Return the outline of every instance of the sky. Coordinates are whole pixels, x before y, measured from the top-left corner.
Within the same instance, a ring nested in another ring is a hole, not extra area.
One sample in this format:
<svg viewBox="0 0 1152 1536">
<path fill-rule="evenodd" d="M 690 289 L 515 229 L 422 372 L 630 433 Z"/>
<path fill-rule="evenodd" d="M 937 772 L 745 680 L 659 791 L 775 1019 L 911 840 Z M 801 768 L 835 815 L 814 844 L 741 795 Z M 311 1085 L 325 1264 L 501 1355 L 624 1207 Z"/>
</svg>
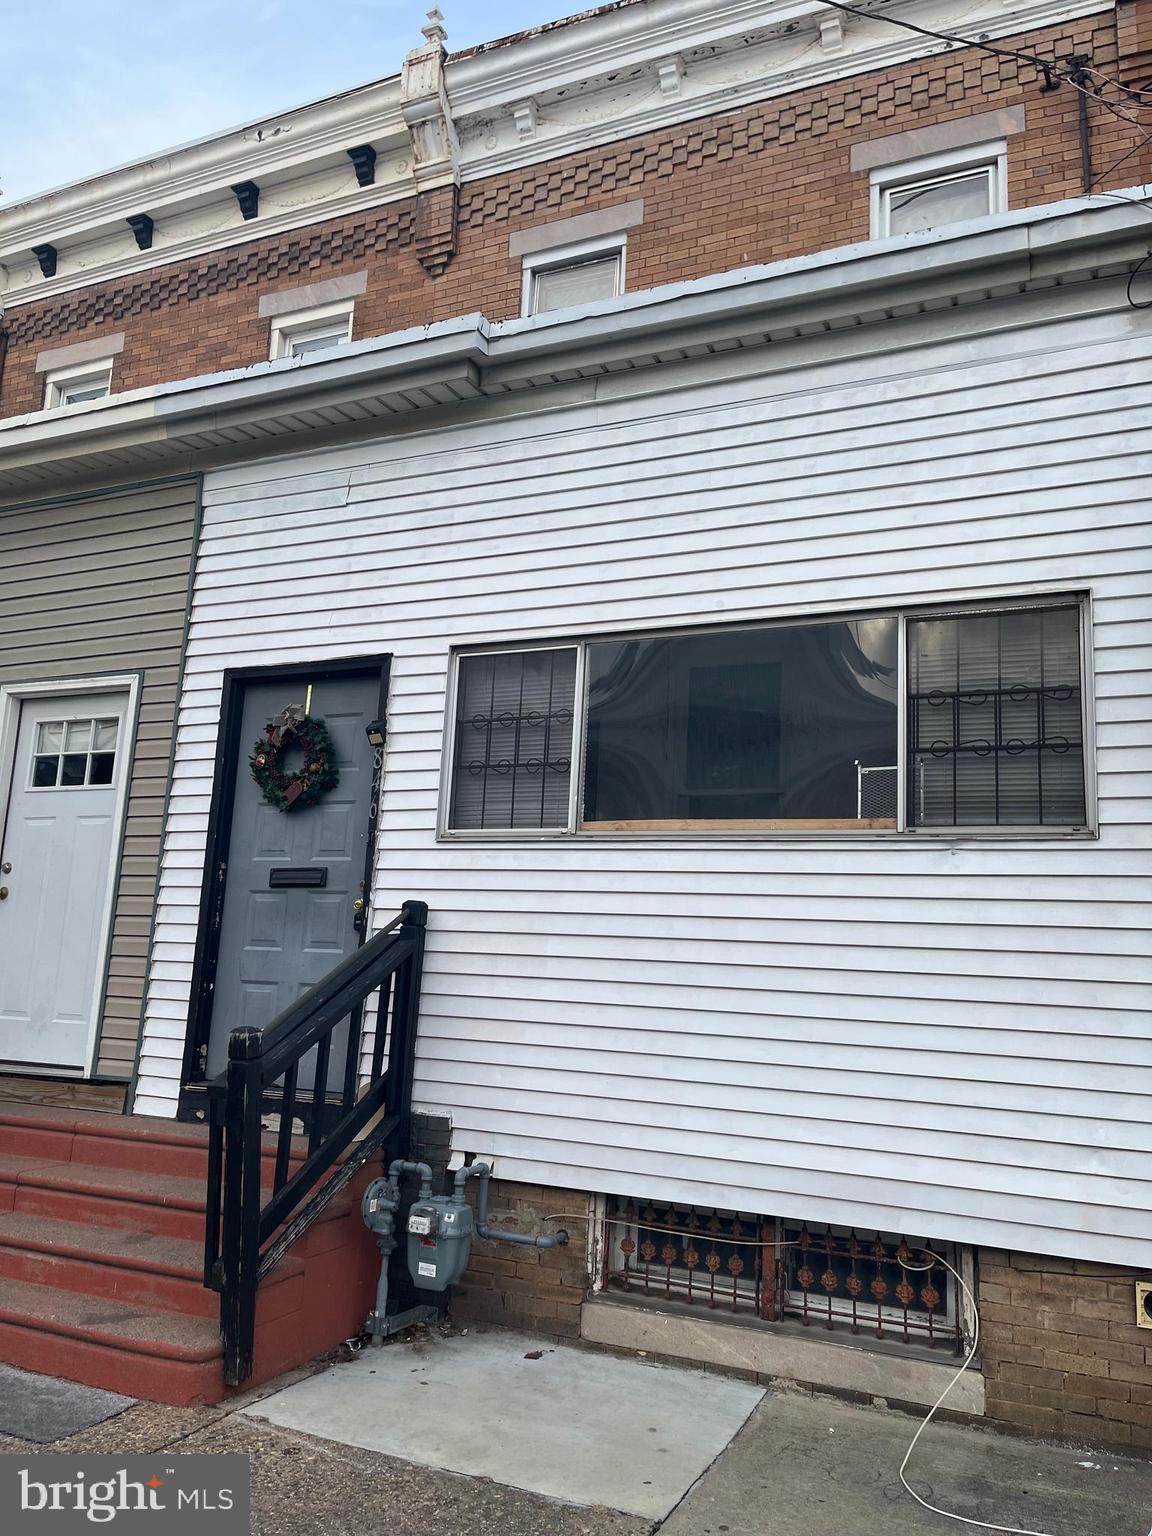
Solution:
<svg viewBox="0 0 1152 1536">
<path fill-rule="evenodd" d="M 31 0 L 0 0 L 0 206 L 190 140 L 397 72 L 406 52 L 423 41 L 420 30 L 432 0 Z M 584 9 L 589 0 L 441 0 L 450 49 L 462 48 Z"/>
</svg>

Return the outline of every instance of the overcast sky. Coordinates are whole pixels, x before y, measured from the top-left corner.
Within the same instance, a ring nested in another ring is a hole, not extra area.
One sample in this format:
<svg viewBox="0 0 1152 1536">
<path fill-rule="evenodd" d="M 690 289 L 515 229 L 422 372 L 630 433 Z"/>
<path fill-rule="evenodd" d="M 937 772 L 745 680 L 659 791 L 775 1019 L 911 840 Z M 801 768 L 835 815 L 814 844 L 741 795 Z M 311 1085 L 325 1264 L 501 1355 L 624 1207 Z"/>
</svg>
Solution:
<svg viewBox="0 0 1152 1536">
<path fill-rule="evenodd" d="M 422 41 L 420 30 L 431 0 L 29 0 L 0 0 L 0 206 L 171 146 L 398 71 L 405 51 Z M 581 0 L 441 0 L 451 49 L 460 48 L 581 10 Z"/>
</svg>

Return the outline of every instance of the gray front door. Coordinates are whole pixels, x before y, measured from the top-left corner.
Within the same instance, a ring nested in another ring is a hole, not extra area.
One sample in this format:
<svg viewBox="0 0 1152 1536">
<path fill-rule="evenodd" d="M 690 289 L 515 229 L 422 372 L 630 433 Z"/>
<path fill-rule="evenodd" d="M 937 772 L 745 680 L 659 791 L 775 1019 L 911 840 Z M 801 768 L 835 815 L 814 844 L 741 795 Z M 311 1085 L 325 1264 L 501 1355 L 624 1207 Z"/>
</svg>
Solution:
<svg viewBox="0 0 1152 1536">
<path fill-rule="evenodd" d="M 374 755 L 364 730 L 380 713 L 380 672 L 310 679 L 297 672 L 281 680 L 252 682 L 245 686 L 225 889 L 217 960 L 207 1070 L 212 1077 L 225 1068 L 229 1032 L 242 1024 L 262 1028 L 360 943 L 355 903 L 363 897 Z M 283 812 L 267 804 L 250 774 L 249 758 L 268 721 L 289 705 L 305 705 L 311 685 L 309 714 L 324 721 L 336 749 L 340 783 L 315 806 Z M 340 1083 L 344 1069 L 339 1040 L 335 1038 L 329 1083 Z M 305 880 L 322 869 L 324 885 L 272 884 L 273 880 Z"/>
</svg>

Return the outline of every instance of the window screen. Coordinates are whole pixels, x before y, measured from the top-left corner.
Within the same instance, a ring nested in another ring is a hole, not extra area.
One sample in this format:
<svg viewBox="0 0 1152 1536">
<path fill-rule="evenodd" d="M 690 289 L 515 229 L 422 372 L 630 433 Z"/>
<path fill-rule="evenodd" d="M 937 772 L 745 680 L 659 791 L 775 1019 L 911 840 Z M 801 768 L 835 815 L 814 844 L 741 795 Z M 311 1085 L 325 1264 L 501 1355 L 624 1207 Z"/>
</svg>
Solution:
<svg viewBox="0 0 1152 1536">
<path fill-rule="evenodd" d="M 891 767 L 897 760 L 897 621 L 891 617 L 811 625 L 594 643 L 588 645 L 588 708 L 584 819 L 586 825 L 764 821 L 861 822 L 861 769 Z M 876 820 L 895 826 L 894 815 Z"/>
<path fill-rule="evenodd" d="M 576 648 L 463 656 L 459 662 L 455 732 L 451 829 L 459 830 L 566 828 L 569 814 L 576 666 Z"/>
<path fill-rule="evenodd" d="M 914 826 L 1084 825 L 1086 820 L 1083 747 L 1079 608 L 1071 606 L 909 621 L 909 676 L 910 816 Z"/>
<path fill-rule="evenodd" d="M 608 257 L 568 263 L 564 265 L 536 270 L 533 275 L 531 313 L 535 314 L 615 296 L 618 290 L 619 254 L 615 253 Z"/>
</svg>

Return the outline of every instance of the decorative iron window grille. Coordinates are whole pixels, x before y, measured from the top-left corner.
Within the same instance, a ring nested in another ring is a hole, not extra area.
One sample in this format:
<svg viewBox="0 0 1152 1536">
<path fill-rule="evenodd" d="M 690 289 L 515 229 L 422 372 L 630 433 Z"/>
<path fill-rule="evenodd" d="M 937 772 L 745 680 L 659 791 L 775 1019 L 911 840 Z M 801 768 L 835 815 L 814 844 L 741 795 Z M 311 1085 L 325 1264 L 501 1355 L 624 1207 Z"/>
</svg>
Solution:
<svg viewBox="0 0 1152 1536">
<path fill-rule="evenodd" d="M 604 1247 L 606 1288 L 643 1299 L 669 1301 L 774 1321 L 792 1317 L 804 1325 L 961 1352 L 962 1336 L 955 1281 L 941 1259 L 955 1265 L 954 1251 L 925 1240 L 825 1226 L 814 1229 L 748 1214 L 675 1204 L 612 1198 L 608 1206 Z"/>
<path fill-rule="evenodd" d="M 915 826 L 1082 826 L 1086 821 L 1079 608 L 1072 605 L 917 620 L 909 622 L 909 816 Z"/>
<path fill-rule="evenodd" d="M 459 664 L 453 764 L 452 829 L 465 830 L 558 828 L 568 825 L 572 763 L 576 665 L 575 648 L 464 655 Z"/>
</svg>

